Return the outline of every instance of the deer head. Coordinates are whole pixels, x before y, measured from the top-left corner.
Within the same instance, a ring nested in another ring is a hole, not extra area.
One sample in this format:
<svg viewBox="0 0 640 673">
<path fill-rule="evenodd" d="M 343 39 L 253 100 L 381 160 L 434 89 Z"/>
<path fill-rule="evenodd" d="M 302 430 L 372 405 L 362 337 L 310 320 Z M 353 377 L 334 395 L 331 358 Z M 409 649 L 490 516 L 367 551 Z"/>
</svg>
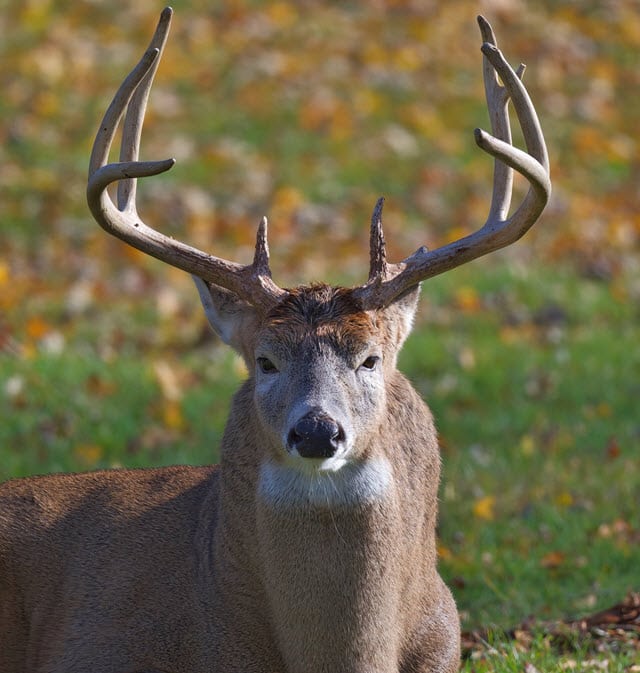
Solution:
<svg viewBox="0 0 640 673">
<path fill-rule="evenodd" d="M 175 160 L 144 162 L 138 160 L 139 143 L 147 99 L 169 29 L 172 13 L 168 7 L 163 13 L 148 50 L 119 89 L 99 129 L 90 161 L 88 203 L 95 218 L 104 229 L 140 250 L 192 274 L 208 318 L 215 331 L 244 358 L 256 381 L 255 400 L 268 445 L 283 459 L 291 456 L 321 459 L 329 470 L 341 465 L 353 454 L 356 436 L 359 453 L 367 450 L 367 437 L 377 434 L 389 373 L 394 370 L 398 351 L 411 328 L 421 281 L 514 242 L 530 228 L 542 212 L 550 193 L 548 156 L 536 112 L 521 81 L 524 65 L 514 72 L 497 48 L 494 33 L 484 18 L 478 17 L 483 40 L 485 90 L 493 134 L 477 129 L 474 136 L 480 148 L 495 157 L 493 197 L 486 222 L 475 233 L 430 252 L 424 246 L 399 263 L 387 263 L 382 225 L 383 198 L 378 200 L 371 219 L 369 276 L 365 284 L 351 289 L 316 286 L 285 289 L 275 284 L 270 271 L 266 217 L 259 223 L 253 262 L 245 266 L 216 257 L 161 234 L 143 223 L 136 211 L 136 179 L 167 171 Z M 531 186 L 519 207 L 509 216 L 513 168 L 526 177 Z M 512 146 L 507 107 L 511 99 L 524 134 L 527 152 Z M 106 164 L 116 128 L 124 114 L 124 126 L 119 163 Z M 105 187 L 118 180 L 117 205 L 112 202 Z"/>
</svg>

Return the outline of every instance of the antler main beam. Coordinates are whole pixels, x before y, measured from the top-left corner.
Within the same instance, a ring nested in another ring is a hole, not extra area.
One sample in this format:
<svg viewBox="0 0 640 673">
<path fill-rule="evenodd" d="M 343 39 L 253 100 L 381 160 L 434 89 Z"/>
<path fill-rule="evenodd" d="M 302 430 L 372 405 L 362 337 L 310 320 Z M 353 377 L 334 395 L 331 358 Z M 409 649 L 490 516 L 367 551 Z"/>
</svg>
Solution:
<svg viewBox="0 0 640 673">
<path fill-rule="evenodd" d="M 100 125 L 91 154 L 87 192 L 88 205 L 95 219 L 105 230 L 141 251 L 199 277 L 208 282 L 226 288 L 265 312 L 285 295 L 286 291 L 278 287 L 271 279 L 267 238 L 267 221 L 264 217 L 258 228 L 253 264 L 243 265 L 213 256 L 160 233 L 145 224 L 137 214 L 135 200 L 137 179 L 168 171 L 175 163 L 174 159 L 144 162 L 138 161 L 141 132 L 149 93 L 169 31 L 172 15 L 172 8 L 166 8 L 162 13 L 150 45 L 140 61 L 119 88 Z M 117 128 L 124 115 L 120 162 L 108 164 L 109 154 Z M 117 181 L 118 185 L 117 207 L 107 193 L 107 186 Z"/>
<path fill-rule="evenodd" d="M 381 219 L 381 200 L 376 206 L 372 220 L 371 239 L 371 268 L 367 284 L 355 290 L 366 308 L 385 307 L 396 298 L 422 281 L 513 243 L 525 234 L 539 217 L 547 203 L 551 192 L 548 155 L 543 135 L 535 109 L 521 80 L 524 70 L 523 64 L 514 72 L 498 48 L 493 30 L 485 18 L 479 15 L 478 20 L 483 40 L 483 69 L 486 96 L 493 136 L 480 129 L 475 129 L 475 140 L 479 147 L 495 158 L 493 195 L 488 217 L 484 225 L 472 234 L 432 251 L 423 246 L 407 259 L 397 264 L 386 264 Z M 513 175 L 512 169 L 517 171 L 529 181 L 530 187 L 521 204 L 511 216 L 507 217 L 511 199 Z M 512 145 L 507 106 L 511 99 L 523 133 L 527 153 Z M 499 83 L 498 74 L 504 84 Z"/>
</svg>

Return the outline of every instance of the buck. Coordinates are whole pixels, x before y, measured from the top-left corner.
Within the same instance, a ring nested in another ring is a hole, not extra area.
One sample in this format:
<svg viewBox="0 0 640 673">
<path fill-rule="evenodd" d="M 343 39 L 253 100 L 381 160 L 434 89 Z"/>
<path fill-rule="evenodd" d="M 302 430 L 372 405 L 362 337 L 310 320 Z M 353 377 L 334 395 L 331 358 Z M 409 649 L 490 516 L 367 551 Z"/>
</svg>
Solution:
<svg viewBox="0 0 640 673">
<path fill-rule="evenodd" d="M 259 224 L 254 261 L 245 266 L 209 255 L 145 226 L 135 210 L 136 179 L 166 171 L 174 160 L 139 162 L 138 149 L 146 102 L 171 21 L 171 9 L 164 10 L 147 52 L 119 89 L 100 126 L 91 157 L 87 195 L 92 214 L 104 229 L 137 248 L 192 274 L 212 328 L 245 359 L 249 375 L 234 398 L 222 443 L 220 466 L 101 471 L 17 479 L 4 484 L 0 492 L 0 672 L 5 673 L 384 673 L 453 672 L 459 667 L 459 622 L 453 598 L 438 573 L 435 537 L 440 460 L 432 414 L 396 367 L 397 354 L 412 326 L 421 281 L 520 239 L 539 217 L 550 195 L 547 152 L 535 110 L 521 81 L 524 66 L 514 71 L 499 52 L 491 26 L 480 16 L 485 85 L 493 134 L 476 130 L 476 144 L 495 158 L 493 195 L 487 222 L 475 233 L 431 252 L 423 247 L 399 264 L 387 263 L 381 221 L 382 199 L 372 216 L 369 278 L 362 286 L 347 288 L 318 284 L 283 290 L 270 277 L 266 219 Z M 509 218 L 513 168 L 529 181 L 529 191 Z M 528 151 L 512 147 L 507 102 L 512 100 Z M 126 108 L 120 162 L 107 164 L 111 143 Z M 109 197 L 106 186 L 118 181 L 117 205 Z"/>
</svg>

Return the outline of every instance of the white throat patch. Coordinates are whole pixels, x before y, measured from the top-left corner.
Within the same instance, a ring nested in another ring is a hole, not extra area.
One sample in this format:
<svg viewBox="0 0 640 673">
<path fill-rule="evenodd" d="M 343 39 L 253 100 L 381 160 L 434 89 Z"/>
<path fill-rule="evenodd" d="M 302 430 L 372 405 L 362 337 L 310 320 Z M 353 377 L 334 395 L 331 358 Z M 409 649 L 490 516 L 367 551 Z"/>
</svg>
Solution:
<svg viewBox="0 0 640 673">
<path fill-rule="evenodd" d="M 307 505 L 330 508 L 344 506 L 354 506 L 378 502 L 384 498 L 392 483 L 392 467 L 386 459 L 376 459 L 357 463 L 349 462 L 341 460 L 335 464 L 321 466 L 312 471 L 298 467 L 270 462 L 262 463 L 258 484 L 258 497 L 265 503 L 275 507 L 295 507 Z"/>
</svg>

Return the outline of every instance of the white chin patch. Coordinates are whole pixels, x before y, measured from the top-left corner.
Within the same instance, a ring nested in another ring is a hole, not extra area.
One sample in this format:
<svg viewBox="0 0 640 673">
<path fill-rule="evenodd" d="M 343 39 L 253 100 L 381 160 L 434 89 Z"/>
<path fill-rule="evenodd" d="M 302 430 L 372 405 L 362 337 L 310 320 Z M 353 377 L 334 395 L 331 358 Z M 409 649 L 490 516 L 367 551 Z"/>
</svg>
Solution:
<svg viewBox="0 0 640 673">
<path fill-rule="evenodd" d="M 339 456 L 334 456 L 320 461 L 316 469 L 321 472 L 336 472 L 347 464 L 347 459 Z"/>
<path fill-rule="evenodd" d="M 275 507 L 315 506 L 332 508 L 343 506 L 352 506 L 375 503 L 384 499 L 392 483 L 392 467 L 386 459 L 377 459 L 360 462 L 352 462 L 343 457 L 336 457 L 319 460 L 297 459 L 296 462 L 303 461 L 301 465 L 275 463 L 270 461 L 261 465 L 258 486 L 258 494 L 261 501 Z"/>
</svg>

